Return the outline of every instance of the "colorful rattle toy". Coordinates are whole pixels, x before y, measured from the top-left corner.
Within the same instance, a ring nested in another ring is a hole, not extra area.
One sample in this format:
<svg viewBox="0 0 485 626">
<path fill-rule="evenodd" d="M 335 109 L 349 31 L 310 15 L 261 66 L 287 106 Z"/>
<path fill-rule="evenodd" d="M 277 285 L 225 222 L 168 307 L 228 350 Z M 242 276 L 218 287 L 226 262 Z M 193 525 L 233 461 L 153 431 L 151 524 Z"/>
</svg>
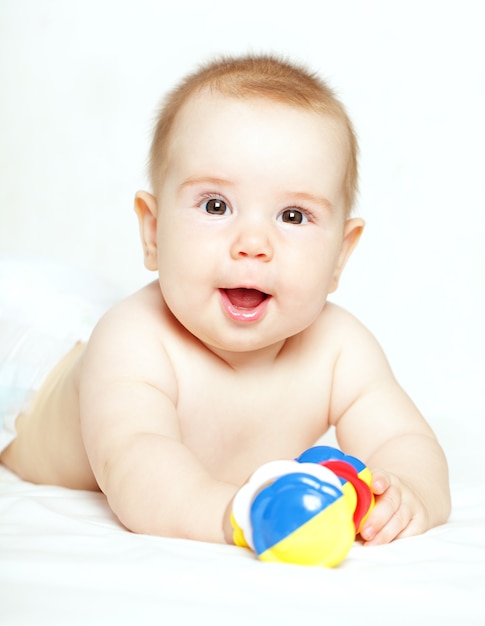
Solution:
<svg viewBox="0 0 485 626">
<path fill-rule="evenodd" d="M 235 496 L 231 519 L 234 530 L 234 541 L 236 545 L 252 548 L 260 560 L 332 567 L 338 564 L 346 557 L 357 535 L 374 504 L 374 498 L 370 487 L 372 476 L 367 467 L 359 460 L 330 446 L 317 446 L 307 450 L 294 461 L 277 461 L 266 463 L 257 470 Z"/>
</svg>

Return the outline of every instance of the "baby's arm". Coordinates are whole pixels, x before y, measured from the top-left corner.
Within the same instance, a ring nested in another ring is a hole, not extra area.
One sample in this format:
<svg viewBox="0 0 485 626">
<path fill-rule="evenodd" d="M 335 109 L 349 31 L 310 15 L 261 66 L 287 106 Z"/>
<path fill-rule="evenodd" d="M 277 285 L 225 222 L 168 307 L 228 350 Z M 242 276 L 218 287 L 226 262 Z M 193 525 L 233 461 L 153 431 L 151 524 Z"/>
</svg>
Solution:
<svg viewBox="0 0 485 626">
<path fill-rule="evenodd" d="M 332 399 L 332 419 L 336 427 L 337 438 L 343 450 L 362 459 L 373 472 L 373 489 L 376 496 L 376 504 L 361 532 L 362 538 L 368 543 L 377 544 L 389 542 L 396 538 L 419 534 L 434 526 L 445 522 L 450 513 L 450 498 L 447 463 L 443 452 L 433 432 L 410 399 L 396 381 L 381 349 L 373 337 L 355 320 L 343 312 L 341 326 L 343 348 L 335 369 L 335 384 Z"/>
<path fill-rule="evenodd" d="M 183 443 L 175 403 L 177 395 L 177 385 L 172 369 L 154 325 L 142 315 L 137 321 L 137 312 L 125 306 L 119 311 L 115 310 L 100 322 L 86 350 L 80 388 L 81 421 L 86 449 L 96 478 L 113 511 L 127 528 L 137 533 L 188 538 L 216 542 L 224 542 L 222 523 L 229 502 L 237 490 L 236 486 L 215 480 Z"/>
</svg>

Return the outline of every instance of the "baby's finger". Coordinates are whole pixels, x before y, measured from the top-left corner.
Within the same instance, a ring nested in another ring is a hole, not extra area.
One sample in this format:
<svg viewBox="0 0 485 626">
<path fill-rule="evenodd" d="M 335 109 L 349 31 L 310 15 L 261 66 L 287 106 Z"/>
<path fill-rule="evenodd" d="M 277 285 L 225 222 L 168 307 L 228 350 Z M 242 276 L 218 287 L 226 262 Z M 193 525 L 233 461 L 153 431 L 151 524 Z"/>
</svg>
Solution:
<svg viewBox="0 0 485 626">
<path fill-rule="evenodd" d="M 378 495 L 376 501 L 376 505 L 369 515 L 360 533 L 366 543 L 387 543 L 396 537 L 403 529 L 407 522 L 401 516 L 402 510 L 401 493 L 398 488 L 390 486 L 382 495 Z"/>
<path fill-rule="evenodd" d="M 391 482 L 390 478 L 388 474 L 382 470 L 378 469 L 372 471 L 372 481 L 371 486 L 372 490 L 375 495 L 380 495 L 384 493 L 390 486 Z"/>
<path fill-rule="evenodd" d="M 365 545 L 370 545 L 368 546 L 386 544 L 398 538 L 406 536 L 406 532 L 409 526 L 409 516 L 404 514 L 403 508 L 402 506 L 379 531 L 375 533 L 372 539 L 365 541 Z M 411 531 L 410 534 L 414 534 Z"/>
</svg>

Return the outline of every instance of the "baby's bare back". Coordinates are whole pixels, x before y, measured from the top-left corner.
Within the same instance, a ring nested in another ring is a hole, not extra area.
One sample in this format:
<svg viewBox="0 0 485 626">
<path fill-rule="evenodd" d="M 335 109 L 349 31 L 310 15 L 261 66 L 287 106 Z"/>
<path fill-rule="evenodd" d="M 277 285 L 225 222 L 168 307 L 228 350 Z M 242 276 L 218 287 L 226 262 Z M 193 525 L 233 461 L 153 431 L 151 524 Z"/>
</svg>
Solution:
<svg viewBox="0 0 485 626">
<path fill-rule="evenodd" d="M 0 457 L 0 461 L 25 480 L 36 483 L 61 485 L 74 488 L 95 490 L 97 486 L 88 461 L 81 434 L 79 404 L 79 373 L 85 346 L 79 342 L 61 360 L 49 374 L 33 401 L 28 411 L 19 416 L 16 423 L 17 437 Z"/>
<path fill-rule="evenodd" d="M 267 461 L 277 458 L 292 458 L 311 445 L 327 430 L 332 370 L 336 355 L 330 344 L 328 350 L 309 332 L 286 342 L 272 363 L 262 362 L 235 370 L 187 333 L 173 327 L 173 318 L 156 302 L 156 314 L 148 317 L 147 325 L 155 324 L 153 331 L 162 342 L 176 382 L 175 410 L 179 421 L 179 434 L 182 441 L 216 479 L 241 484 L 255 468 Z M 97 483 L 90 465 L 84 442 L 79 392 L 82 369 L 90 367 L 90 361 L 85 362 L 85 346 L 78 344 L 54 369 L 39 392 L 30 410 L 18 419 L 18 436 L 1 457 L 1 461 L 26 480 L 83 489 L 97 489 Z M 141 305 L 152 307 L 157 296 L 149 286 L 120 307 L 124 316 Z M 131 360 L 142 359 L 145 351 L 143 346 L 139 346 L 140 354 L 130 353 L 125 356 Z M 134 432 L 140 415 L 132 414 Z"/>
</svg>

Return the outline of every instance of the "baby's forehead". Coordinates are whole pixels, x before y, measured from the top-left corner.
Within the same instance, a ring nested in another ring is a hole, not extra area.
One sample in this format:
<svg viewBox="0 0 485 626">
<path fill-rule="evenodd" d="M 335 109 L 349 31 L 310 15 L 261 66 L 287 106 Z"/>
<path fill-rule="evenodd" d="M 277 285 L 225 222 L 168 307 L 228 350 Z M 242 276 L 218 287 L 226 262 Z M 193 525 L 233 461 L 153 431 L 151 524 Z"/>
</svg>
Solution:
<svg viewBox="0 0 485 626">
<path fill-rule="evenodd" d="M 345 123 L 334 113 L 324 109 L 308 105 L 306 106 L 265 93 L 252 93 L 240 95 L 229 93 L 208 87 L 204 87 L 188 96 L 176 115 L 172 129 L 172 139 L 176 136 L 178 132 L 186 130 L 188 124 L 194 124 L 196 130 L 209 119 L 217 124 L 218 119 L 231 112 L 244 118 L 246 110 L 252 112 L 259 112 L 270 117 L 274 114 L 288 114 L 288 123 L 291 124 L 291 117 L 303 117 L 313 119 L 316 125 L 323 121 L 330 122 L 336 132 L 347 134 Z"/>
</svg>

